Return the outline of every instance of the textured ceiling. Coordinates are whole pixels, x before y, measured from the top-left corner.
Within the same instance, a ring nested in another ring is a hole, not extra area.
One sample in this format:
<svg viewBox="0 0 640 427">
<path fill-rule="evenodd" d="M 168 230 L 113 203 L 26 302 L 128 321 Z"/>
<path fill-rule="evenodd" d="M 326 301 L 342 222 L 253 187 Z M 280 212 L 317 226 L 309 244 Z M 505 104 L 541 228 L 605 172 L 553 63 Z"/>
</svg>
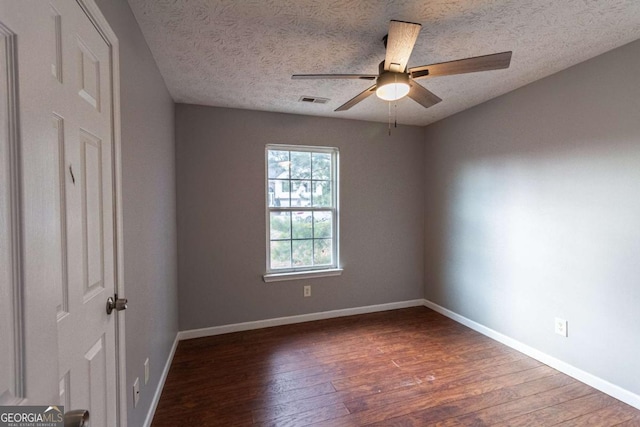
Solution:
<svg viewBox="0 0 640 427">
<path fill-rule="evenodd" d="M 332 111 L 372 84 L 368 80 L 291 80 L 291 74 L 342 73 L 376 73 L 386 53 L 381 40 L 386 33 L 391 19 L 421 23 L 422 28 L 409 62 L 410 67 L 505 51 L 514 51 L 510 69 L 453 76 L 420 79 L 420 83 L 444 100 L 427 110 L 408 98 L 397 101 L 397 121 L 403 124 L 426 125 L 500 95 L 622 45 L 640 38 L 640 0 L 298 0 L 128 0 L 175 102 L 385 122 L 389 121 L 389 104 L 372 95 L 345 113 Z M 301 95 L 330 98 L 326 104 L 299 103 Z"/>
</svg>

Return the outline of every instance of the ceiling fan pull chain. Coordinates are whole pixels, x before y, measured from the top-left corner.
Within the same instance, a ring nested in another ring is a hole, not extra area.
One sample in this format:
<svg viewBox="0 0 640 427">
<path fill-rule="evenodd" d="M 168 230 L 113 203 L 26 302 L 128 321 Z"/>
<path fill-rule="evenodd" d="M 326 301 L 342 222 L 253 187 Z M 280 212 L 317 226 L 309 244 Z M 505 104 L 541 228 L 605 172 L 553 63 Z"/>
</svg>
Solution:
<svg viewBox="0 0 640 427">
<path fill-rule="evenodd" d="M 397 100 L 394 104 L 394 127 L 397 128 Z"/>
<path fill-rule="evenodd" d="M 388 105 L 388 135 L 391 136 L 391 103 L 389 100 Z"/>
<path fill-rule="evenodd" d="M 395 82 L 394 89 L 395 93 L 396 91 L 396 96 L 394 102 L 394 128 L 397 128 L 397 89 L 398 91 L 397 82 L 397 74 L 395 74 L 394 77 L 394 84 Z M 391 109 L 391 102 L 389 102 L 389 106 Z M 391 110 L 390 112 L 390 117 L 391 115 Z M 390 119 L 391 121 L 391 116 Z"/>
</svg>

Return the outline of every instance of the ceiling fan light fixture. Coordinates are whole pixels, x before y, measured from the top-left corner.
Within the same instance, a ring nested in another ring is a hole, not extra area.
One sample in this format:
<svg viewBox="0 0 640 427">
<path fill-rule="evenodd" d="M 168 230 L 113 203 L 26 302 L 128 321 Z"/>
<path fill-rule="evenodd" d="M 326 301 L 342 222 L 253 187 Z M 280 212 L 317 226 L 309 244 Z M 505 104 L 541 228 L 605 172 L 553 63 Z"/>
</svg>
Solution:
<svg viewBox="0 0 640 427">
<path fill-rule="evenodd" d="M 388 101 L 393 101 L 401 99 L 408 94 L 410 90 L 409 79 L 409 75 L 405 73 L 389 72 L 384 72 L 377 78 L 376 87 L 376 95 L 381 99 Z"/>
</svg>

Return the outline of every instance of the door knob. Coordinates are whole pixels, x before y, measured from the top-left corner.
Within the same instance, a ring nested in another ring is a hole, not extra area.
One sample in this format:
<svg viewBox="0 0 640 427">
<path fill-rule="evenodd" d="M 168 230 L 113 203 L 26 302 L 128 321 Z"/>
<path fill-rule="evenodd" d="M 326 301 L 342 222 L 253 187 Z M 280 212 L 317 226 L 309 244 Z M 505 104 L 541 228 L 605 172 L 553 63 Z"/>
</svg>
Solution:
<svg viewBox="0 0 640 427">
<path fill-rule="evenodd" d="M 65 412 L 64 417 L 64 427 L 88 427 L 89 415 L 89 410 L 79 409 L 81 410 L 73 410 Z"/>
<path fill-rule="evenodd" d="M 115 301 L 113 297 L 109 297 L 107 300 L 106 307 L 106 311 L 109 316 L 111 314 L 113 310 L 120 311 L 124 310 L 127 308 L 127 304 L 128 300 L 125 298 L 117 298 L 117 294 Z"/>
</svg>

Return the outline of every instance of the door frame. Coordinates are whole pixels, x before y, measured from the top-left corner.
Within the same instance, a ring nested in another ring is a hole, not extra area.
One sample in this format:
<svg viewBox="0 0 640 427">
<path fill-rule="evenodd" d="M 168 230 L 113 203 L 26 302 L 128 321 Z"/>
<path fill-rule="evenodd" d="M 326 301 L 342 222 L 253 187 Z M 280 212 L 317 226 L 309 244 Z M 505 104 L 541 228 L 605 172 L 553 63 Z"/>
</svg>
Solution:
<svg viewBox="0 0 640 427">
<path fill-rule="evenodd" d="M 9 237 L 8 235 L 10 279 L 9 290 L 12 299 L 11 304 L 11 314 L 13 322 L 13 338 L 10 344 L 13 351 L 14 364 L 13 368 L 14 378 L 13 383 L 14 389 L 9 398 L 5 400 L 0 399 L 0 403 L 7 405 L 23 405 L 28 403 L 25 393 L 27 379 L 25 365 L 25 338 L 24 281 L 23 256 L 24 241 L 22 232 L 24 225 L 23 214 L 22 185 L 22 164 L 20 132 L 19 79 L 16 35 L 0 21 L 0 43 L 5 43 L 5 55 L 6 75 L 0 77 L 0 84 L 6 84 L 7 96 L 6 108 L 7 144 L 7 190 Z M 5 82 L 2 77 L 6 78 Z"/>
<path fill-rule="evenodd" d="M 94 25 L 109 47 L 111 79 L 110 85 L 112 105 L 112 159 L 114 222 L 114 247 L 115 287 L 118 297 L 125 297 L 123 237 L 122 190 L 121 133 L 120 82 L 119 40 L 94 0 L 75 0 Z M 126 340 L 125 325 L 126 311 L 118 311 L 115 316 L 116 337 L 115 341 L 116 373 L 116 417 L 117 427 L 127 427 L 127 389 L 126 366 Z"/>
</svg>

